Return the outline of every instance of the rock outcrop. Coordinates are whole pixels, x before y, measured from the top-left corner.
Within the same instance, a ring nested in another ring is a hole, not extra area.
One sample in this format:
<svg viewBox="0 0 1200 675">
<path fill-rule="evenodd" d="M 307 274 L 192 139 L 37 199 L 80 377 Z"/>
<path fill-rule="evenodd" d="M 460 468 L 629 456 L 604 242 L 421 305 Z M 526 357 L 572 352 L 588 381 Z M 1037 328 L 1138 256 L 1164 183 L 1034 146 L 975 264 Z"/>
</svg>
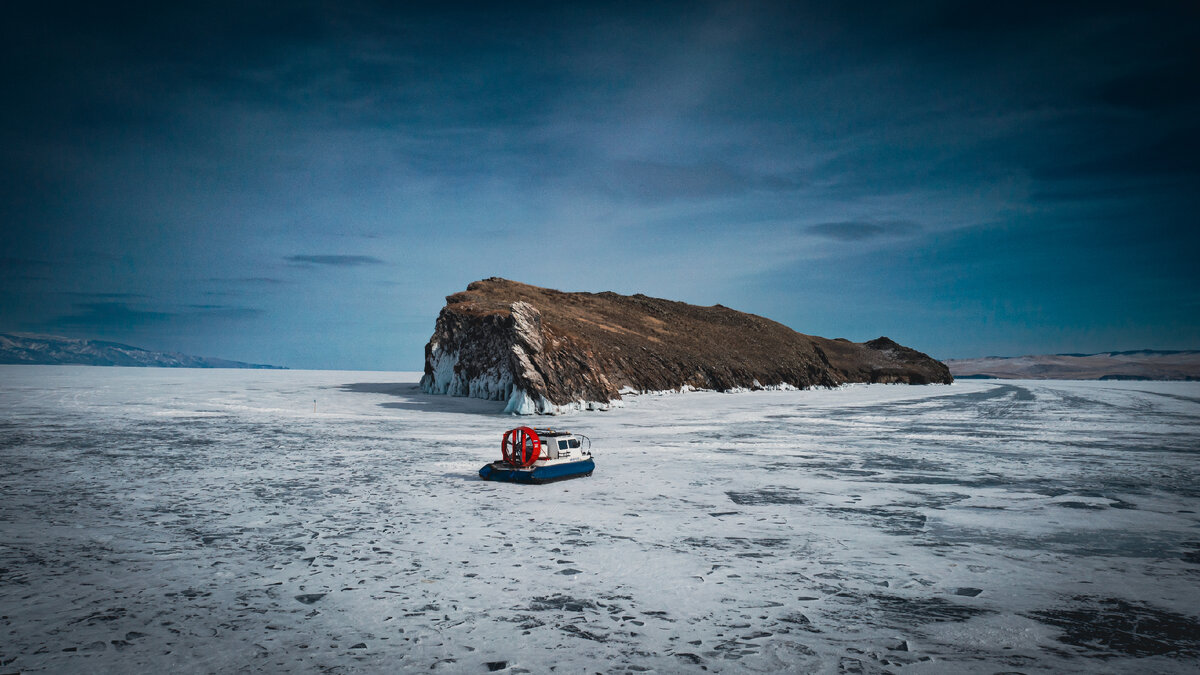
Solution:
<svg viewBox="0 0 1200 675">
<path fill-rule="evenodd" d="M 719 306 L 704 307 L 639 295 L 624 296 L 613 293 L 567 293 L 496 278 L 471 283 L 466 291 L 448 296 L 426 350 L 425 373 L 420 385 L 425 392 L 507 401 L 506 411 L 517 413 L 555 413 L 567 408 L 603 408 L 621 399 L 622 393 L 690 389 L 718 390 L 834 386 L 849 382 L 950 383 L 953 379 L 946 365 L 884 337 L 863 344 L 804 335 L 771 320 Z"/>
</svg>

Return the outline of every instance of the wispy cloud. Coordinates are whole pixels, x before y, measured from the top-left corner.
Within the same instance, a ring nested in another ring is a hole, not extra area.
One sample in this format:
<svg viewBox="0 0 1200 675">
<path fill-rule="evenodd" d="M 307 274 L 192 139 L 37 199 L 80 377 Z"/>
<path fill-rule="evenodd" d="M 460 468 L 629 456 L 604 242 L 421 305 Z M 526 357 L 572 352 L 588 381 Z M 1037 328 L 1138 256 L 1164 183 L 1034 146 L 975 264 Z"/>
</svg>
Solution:
<svg viewBox="0 0 1200 675">
<path fill-rule="evenodd" d="M 263 310 L 257 308 L 233 305 L 205 304 L 188 304 L 180 311 L 169 311 L 159 308 L 142 308 L 118 301 L 76 303 L 73 307 L 74 313 L 53 318 L 45 324 L 47 328 L 75 330 L 85 332 L 107 333 L 113 330 L 130 330 L 165 324 L 187 324 L 199 321 L 226 319 L 238 320 L 255 318 L 265 314 Z"/>
<path fill-rule="evenodd" d="M 773 175 L 760 175 L 741 170 L 722 162 L 675 164 L 641 160 L 614 162 L 603 175 L 603 184 L 617 196 L 630 196 L 642 201 L 662 201 L 700 199 L 741 194 L 754 190 L 773 192 L 798 188 L 802 183 L 792 177 Z"/>
<path fill-rule="evenodd" d="M 50 280 L 49 272 L 52 265 L 47 261 L 38 259 L 14 257 L 0 257 L 0 276 L 11 281 L 43 281 Z"/>
<path fill-rule="evenodd" d="M 127 300 L 144 299 L 148 297 L 144 294 L 132 293 L 118 293 L 67 291 L 62 294 L 70 297 L 91 299 L 95 300 L 112 301 Z"/>
<path fill-rule="evenodd" d="M 294 255 L 284 258 L 289 262 L 299 264 L 308 264 L 341 267 L 350 267 L 373 264 L 384 264 L 382 260 L 371 256 L 359 255 Z"/>
<path fill-rule="evenodd" d="M 27 258 L 13 257 L 0 257 L 0 267 L 4 268 L 23 267 L 48 267 L 52 264 L 45 260 Z"/>
<path fill-rule="evenodd" d="M 75 304 L 76 313 L 59 317 L 48 322 L 53 326 L 84 329 L 134 328 L 168 321 L 178 315 L 169 312 L 151 311 L 134 308 L 123 302 L 95 302 Z"/>
<path fill-rule="evenodd" d="M 860 241 L 888 237 L 897 237 L 916 233 L 922 229 L 920 225 L 911 221 L 896 220 L 892 221 L 847 221 L 822 223 L 808 226 L 803 230 L 811 234 L 840 241 Z"/>
<path fill-rule="evenodd" d="M 185 315 L 187 318 L 210 319 L 247 319 L 264 315 L 265 311 L 258 308 L 239 306 L 208 304 L 192 304 L 187 307 L 199 311 Z"/>
<path fill-rule="evenodd" d="M 205 281 L 223 283 L 246 284 L 275 285 L 290 283 L 286 280 L 272 277 L 256 276 L 258 277 L 222 278 L 210 278 Z"/>
</svg>

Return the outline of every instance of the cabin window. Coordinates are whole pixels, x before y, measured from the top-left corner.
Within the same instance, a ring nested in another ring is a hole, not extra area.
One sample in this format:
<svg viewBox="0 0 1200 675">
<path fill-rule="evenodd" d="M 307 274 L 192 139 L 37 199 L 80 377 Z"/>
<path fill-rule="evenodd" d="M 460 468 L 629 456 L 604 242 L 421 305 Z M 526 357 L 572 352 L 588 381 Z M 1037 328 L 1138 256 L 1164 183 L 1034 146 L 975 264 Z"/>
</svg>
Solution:
<svg viewBox="0 0 1200 675">
<path fill-rule="evenodd" d="M 579 448 L 581 444 L 578 439 L 573 438 L 568 440 L 568 444 L 570 448 Z M 560 446 L 561 448 L 561 441 Z"/>
<path fill-rule="evenodd" d="M 568 441 L 564 440 L 559 440 L 558 442 L 558 446 L 559 450 L 566 450 L 568 447 Z"/>
</svg>

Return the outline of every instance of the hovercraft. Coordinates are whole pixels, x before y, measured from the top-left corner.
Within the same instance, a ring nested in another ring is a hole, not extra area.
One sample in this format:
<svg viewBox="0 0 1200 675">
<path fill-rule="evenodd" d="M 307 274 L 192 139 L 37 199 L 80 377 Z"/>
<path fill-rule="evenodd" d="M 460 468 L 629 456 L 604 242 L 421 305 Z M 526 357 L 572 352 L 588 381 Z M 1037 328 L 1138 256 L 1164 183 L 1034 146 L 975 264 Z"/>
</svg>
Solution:
<svg viewBox="0 0 1200 675">
<path fill-rule="evenodd" d="M 585 436 L 549 429 L 536 429 L 528 427 L 519 427 L 505 432 L 502 441 L 502 459 L 486 465 L 480 469 L 479 475 L 485 480 L 540 484 L 555 481 L 592 475 L 594 464 L 590 450 L 590 440 Z M 587 441 L 587 448 L 583 447 L 583 441 Z"/>
</svg>

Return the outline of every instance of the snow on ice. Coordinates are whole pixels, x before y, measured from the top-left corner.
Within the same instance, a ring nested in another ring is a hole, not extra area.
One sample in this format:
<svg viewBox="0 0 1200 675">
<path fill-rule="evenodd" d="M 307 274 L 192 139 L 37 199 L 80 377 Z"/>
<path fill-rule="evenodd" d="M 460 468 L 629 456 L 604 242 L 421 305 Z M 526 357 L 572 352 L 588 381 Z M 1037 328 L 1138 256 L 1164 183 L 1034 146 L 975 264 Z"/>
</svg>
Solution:
<svg viewBox="0 0 1200 675">
<path fill-rule="evenodd" d="M 502 402 L 424 394 L 416 373 L 184 370 L 4 366 L 0 376 L 0 669 L 4 672 L 655 672 L 986 673 L 1193 672 L 1200 653 L 1200 428 L 1200 383 L 969 381 L 934 387 L 857 385 L 831 390 L 633 396 L 624 408 L 556 417 L 552 424 L 591 436 L 598 469 L 592 477 L 543 486 L 486 483 L 475 472 L 498 455 L 502 431 L 524 421 L 501 413 Z"/>
</svg>

